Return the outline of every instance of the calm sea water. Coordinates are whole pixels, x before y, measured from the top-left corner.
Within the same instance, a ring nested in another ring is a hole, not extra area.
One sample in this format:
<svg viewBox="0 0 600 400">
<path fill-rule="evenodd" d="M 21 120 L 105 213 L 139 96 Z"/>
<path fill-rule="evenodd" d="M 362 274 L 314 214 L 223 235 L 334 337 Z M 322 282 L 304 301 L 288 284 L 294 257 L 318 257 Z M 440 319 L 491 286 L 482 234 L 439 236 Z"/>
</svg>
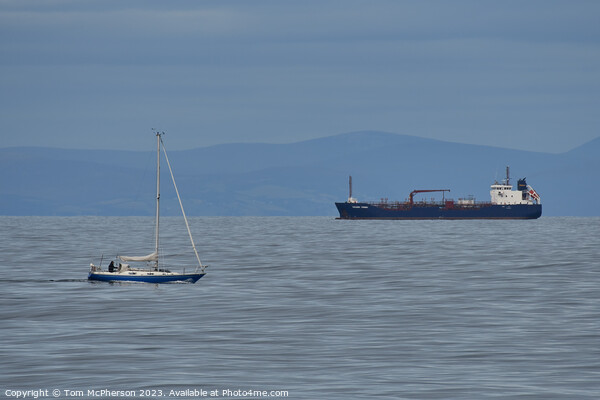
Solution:
<svg viewBox="0 0 600 400">
<path fill-rule="evenodd" d="M 14 398 L 17 390 L 48 390 L 48 399 L 57 388 L 61 398 L 90 398 L 89 390 L 128 390 L 171 398 L 253 398 L 267 398 L 251 391 L 264 391 L 276 398 L 317 399 L 600 399 L 600 218 L 543 218 L 533 221 L 341 221 L 330 218 L 191 218 L 191 223 L 202 261 L 210 265 L 207 275 L 196 284 L 155 285 L 94 283 L 86 281 L 89 262 L 106 264 L 116 254 L 142 255 L 153 251 L 153 222 L 151 218 L 42 217 L 0 217 L 0 398 Z M 163 218 L 163 250 L 168 262 L 193 261 L 185 228 L 180 218 Z"/>
</svg>

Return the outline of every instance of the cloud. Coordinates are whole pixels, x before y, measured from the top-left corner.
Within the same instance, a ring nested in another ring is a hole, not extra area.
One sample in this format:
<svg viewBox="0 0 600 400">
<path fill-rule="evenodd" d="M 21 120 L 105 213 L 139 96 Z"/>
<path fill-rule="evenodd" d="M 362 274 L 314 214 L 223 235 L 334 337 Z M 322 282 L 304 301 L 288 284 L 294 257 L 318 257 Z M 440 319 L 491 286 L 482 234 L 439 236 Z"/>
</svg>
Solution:
<svg viewBox="0 0 600 400">
<path fill-rule="evenodd" d="M 97 141 L 74 132 L 86 132 L 93 138 L 108 131 L 103 123 L 118 131 L 130 131 L 143 124 L 203 133 L 186 138 L 190 147 L 229 141 L 288 141 L 362 129 L 376 129 L 446 139 L 497 145 L 508 139 L 528 148 L 539 146 L 541 131 L 566 145 L 575 135 L 562 132 L 574 121 L 579 122 L 580 143 L 597 136 L 599 121 L 593 111 L 599 103 L 600 29 L 595 19 L 600 10 L 600 3 L 555 1 L 503 2 L 458 1 L 411 2 L 407 1 L 192 1 L 62 1 L 26 2 L 9 0 L 0 3 L 0 85 L 3 122 L 22 137 L 29 135 L 42 142 L 49 140 L 34 133 L 51 125 L 62 131 L 52 138 L 72 147 L 99 146 Z M 116 140 L 126 140 L 122 132 L 114 134 Z"/>
</svg>

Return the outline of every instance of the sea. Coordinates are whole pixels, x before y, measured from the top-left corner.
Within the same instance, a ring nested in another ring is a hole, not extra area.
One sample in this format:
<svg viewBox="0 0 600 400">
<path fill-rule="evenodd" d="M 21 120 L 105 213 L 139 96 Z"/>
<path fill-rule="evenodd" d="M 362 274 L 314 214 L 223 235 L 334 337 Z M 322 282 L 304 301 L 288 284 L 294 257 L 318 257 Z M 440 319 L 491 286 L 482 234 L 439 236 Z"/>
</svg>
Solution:
<svg viewBox="0 0 600 400">
<path fill-rule="evenodd" d="M 209 265 L 206 275 L 195 284 L 104 283 L 86 280 L 90 263 L 105 266 L 118 255 L 146 255 L 154 250 L 154 219 L 145 217 L 5 217 L 0 217 L 0 398 L 81 398 L 244 399 L 599 399 L 600 391 L 600 218 L 544 217 L 537 220 L 417 221 L 351 221 L 325 217 L 190 217 L 190 225 L 202 262 Z M 182 218 L 161 218 L 161 264 L 170 269 L 193 266 L 195 260 Z"/>
</svg>

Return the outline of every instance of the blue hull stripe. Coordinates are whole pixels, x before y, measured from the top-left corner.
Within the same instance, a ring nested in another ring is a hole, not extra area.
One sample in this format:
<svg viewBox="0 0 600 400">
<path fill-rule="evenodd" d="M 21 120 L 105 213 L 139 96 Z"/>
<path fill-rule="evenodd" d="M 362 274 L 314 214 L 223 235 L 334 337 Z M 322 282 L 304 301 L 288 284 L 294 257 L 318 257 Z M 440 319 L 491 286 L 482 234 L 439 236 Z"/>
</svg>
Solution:
<svg viewBox="0 0 600 400">
<path fill-rule="evenodd" d="M 156 283 L 185 282 L 194 283 L 205 275 L 201 273 L 197 274 L 186 274 L 166 276 L 145 276 L 123 275 L 116 275 L 97 274 L 90 272 L 88 276 L 89 280 L 105 281 L 109 282 L 122 281 L 137 282 Z"/>
</svg>

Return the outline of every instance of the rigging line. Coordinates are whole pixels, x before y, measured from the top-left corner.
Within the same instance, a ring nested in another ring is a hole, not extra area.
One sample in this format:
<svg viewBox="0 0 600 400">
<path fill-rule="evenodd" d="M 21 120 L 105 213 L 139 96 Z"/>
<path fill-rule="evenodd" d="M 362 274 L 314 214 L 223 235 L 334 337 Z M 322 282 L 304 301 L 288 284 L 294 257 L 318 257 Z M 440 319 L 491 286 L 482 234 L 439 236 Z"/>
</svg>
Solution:
<svg viewBox="0 0 600 400">
<path fill-rule="evenodd" d="M 192 235 L 186 215 L 183 206 L 179 193 L 175 180 L 169 160 L 167 154 L 165 146 L 161 136 L 160 141 L 162 145 L 163 151 L 171 176 L 172 180 L 177 196 L 184 219 L 191 243 L 200 268 L 204 269 L 202 264 L 194 242 Z"/>
</svg>

